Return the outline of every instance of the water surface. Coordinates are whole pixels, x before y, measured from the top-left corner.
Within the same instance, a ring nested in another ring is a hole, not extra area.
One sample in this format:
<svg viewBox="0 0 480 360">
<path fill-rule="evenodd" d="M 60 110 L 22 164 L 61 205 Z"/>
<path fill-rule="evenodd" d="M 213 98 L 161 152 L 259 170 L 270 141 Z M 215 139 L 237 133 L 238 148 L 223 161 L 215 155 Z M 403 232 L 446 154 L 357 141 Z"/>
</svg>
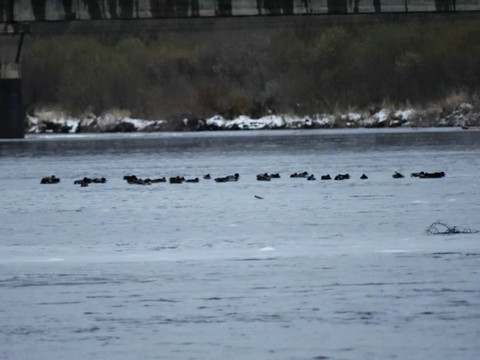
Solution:
<svg viewBox="0 0 480 360">
<path fill-rule="evenodd" d="M 480 355 L 480 261 L 479 234 L 427 236 L 425 230 L 435 220 L 479 230 L 480 192 L 480 132 L 441 130 L 390 130 L 290 131 L 61 136 L 30 136 L 22 141 L 0 141 L 0 203 L 0 359 L 62 358 L 89 359 L 389 359 L 477 359 Z M 216 183 L 212 180 L 183 185 L 155 184 L 148 186 L 129 185 L 121 178 L 129 173 L 142 177 L 177 176 L 198 177 L 209 172 L 213 177 L 240 173 L 238 183 Z M 288 178 L 291 173 L 306 170 L 316 175 L 350 173 L 350 181 L 309 181 Z M 74 180 L 86 176 L 107 178 L 107 183 L 81 188 L 72 184 Z M 443 179 L 418 179 L 407 176 L 420 170 L 447 172 Z M 281 179 L 257 183 L 255 174 L 281 172 Z M 62 179 L 59 185 L 40 185 L 40 178 L 54 174 Z M 406 174 L 404 179 L 391 179 L 394 170 Z M 358 179 L 363 172 L 369 180 Z"/>
</svg>

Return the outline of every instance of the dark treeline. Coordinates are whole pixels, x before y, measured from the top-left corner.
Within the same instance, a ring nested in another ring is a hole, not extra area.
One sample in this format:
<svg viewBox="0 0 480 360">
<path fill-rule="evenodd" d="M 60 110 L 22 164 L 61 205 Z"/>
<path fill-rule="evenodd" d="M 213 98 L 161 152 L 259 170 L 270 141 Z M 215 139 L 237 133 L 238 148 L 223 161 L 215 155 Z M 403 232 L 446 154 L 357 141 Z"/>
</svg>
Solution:
<svg viewBox="0 0 480 360">
<path fill-rule="evenodd" d="M 26 49 L 23 68 L 24 84 L 24 98 L 30 109 L 41 106 L 59 106 L 75 115 L 89 109 L 98 114 L 113 108 L 128 109 L 135 116 L 145 118 L 173 118 L 180 115 L 209 116 L 213 114 L 261 116 L 269 112 L 305 114 L 351 108 L 364 109 L 384 103 L 421 105 L 447 97 L 450 93 L 460 91 L 467 94 L 478 94 L 480 85 L 480 28 L 476 20 L 461 20 L 442 23 L 412 24 L 385 24 L 322 28 L 306 33 L 301 31 L 279 30 L 244 32 L 160 34 L 155 40 L 131 37 L 114 40 L 77 36 L 66 36 L 38 39 Z"/>
</svg>

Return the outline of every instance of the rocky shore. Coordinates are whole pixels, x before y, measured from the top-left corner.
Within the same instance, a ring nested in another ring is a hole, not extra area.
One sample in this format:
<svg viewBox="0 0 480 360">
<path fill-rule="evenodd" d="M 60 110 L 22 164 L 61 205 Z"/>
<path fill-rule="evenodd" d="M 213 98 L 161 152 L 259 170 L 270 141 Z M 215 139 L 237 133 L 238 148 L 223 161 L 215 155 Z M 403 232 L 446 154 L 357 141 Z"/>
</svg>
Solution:
<svg viewBox="0 0 480 360">
<path fill-rule="evenodd" d="M 26 133 L 89 133 L 187 131 L 244 130 L 283 129 L 353 128 L 434 127 L 458 127 L 467 128 L 480 126 L 480 108 L 468 103 L 463 103 L 458 106 L 447 110 L 441 108 L 433 107 L 427 110 L 408 108 L 394 110 L 385 108 L 370 109 L 366 111 L 334 114 L 316 114 L 308 116 L 286 115 L 269 115 L 256 119 L 243 115 L 233 119 L 227 119 L 219 114 L 209 118 L 201 118 L 188 116 L 167 120 L 145 120 L 132 118 L 127 111 L 113 111 L 97 116 L 91 112 L 79 117 L 71 117 L 61 111 L 57 111 L 45 109 L 36 111 L 26 117 Z"/>
</svg>

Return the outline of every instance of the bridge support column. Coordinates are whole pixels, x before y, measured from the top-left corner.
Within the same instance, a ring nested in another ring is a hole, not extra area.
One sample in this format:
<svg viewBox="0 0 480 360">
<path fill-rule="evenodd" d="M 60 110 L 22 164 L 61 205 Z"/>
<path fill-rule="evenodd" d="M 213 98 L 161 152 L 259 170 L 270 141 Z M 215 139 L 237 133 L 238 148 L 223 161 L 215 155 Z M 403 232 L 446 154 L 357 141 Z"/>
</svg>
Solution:
<svg viewBox="0 0 480 360">
<path fill-rule="evenodd" d="M 24 114 L 22 102 L 22 93 L 21 70 L 20 64 L 14 63 L 1 63 L 0 86 L 0 138 L 24 138 Z"/>
</svg>

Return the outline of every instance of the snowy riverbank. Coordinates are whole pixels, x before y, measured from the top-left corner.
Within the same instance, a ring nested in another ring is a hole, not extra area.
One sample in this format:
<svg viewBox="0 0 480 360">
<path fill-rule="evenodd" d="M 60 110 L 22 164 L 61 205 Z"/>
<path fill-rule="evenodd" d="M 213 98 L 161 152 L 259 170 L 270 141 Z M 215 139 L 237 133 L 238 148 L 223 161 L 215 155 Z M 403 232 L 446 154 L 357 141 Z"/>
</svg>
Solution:
<svg viewBox="0 0 480 360">
<path fill-rule="evenodd" d="M 385 109 L 376 109 L 375 111 L 353 112 L 342 114 L 317 114 L 310 116 L 282 115 L 270 115 L 255 119 L 243 115 L 233 119 L 227 119 L 219 115 L 204 119 L 200 118 L 186 118 L 179 120 L 146 120 L 132 118 L 126 111 L 114 111 L 98 116 L 90 113 L 80 117 L 71 117 L 60 111 L 46 110 L 35 111 L 32 115 L 27 116 L 27 133 L 88 133 L 111 132 L 144 132 L 177 131 L 239 130 L 286 129 L 324 128 L 351 128 L 408 127 L 461 127 L 480 126 L 480 110 L 469 103 L 464 103 L 448 111 L 436 108 L 425 110 L 407 108 L 395 110 Z"/>
</svg>

